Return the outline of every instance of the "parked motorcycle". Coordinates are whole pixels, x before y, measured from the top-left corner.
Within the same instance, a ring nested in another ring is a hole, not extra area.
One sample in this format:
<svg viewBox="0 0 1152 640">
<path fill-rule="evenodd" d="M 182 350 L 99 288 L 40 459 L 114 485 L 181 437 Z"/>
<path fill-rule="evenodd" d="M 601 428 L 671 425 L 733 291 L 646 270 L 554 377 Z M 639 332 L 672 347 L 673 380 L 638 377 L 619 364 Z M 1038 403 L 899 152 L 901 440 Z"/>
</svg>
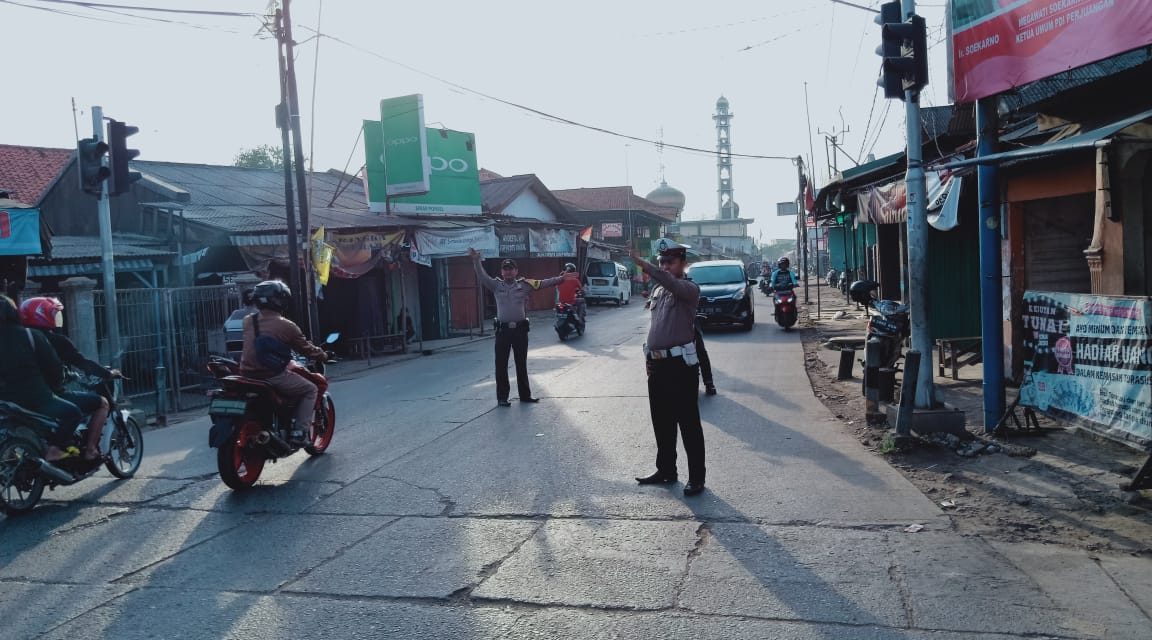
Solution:
<svg viewBox="0 0 1152 640">
<path fill-rule="evenodd" d="M 318 387 L 314 426 L 305 443 L 297 442 L 290 439 L 296 406 L 280 398 L 274 389 L 264 381 L 240 376 L 239 365 L 233 360 L 217 356 L 209 359 L 208 368 L 217 378 L 220 388 L 209 393 L 212 397 L 209 410 L 212 425 L 209 435 L 209 445 L 217 450 L 217 466 L 221 480 L 233 490 L 244 490 L 254 485 L 260 477 L 266 462 L 288 457 L 302 448 L 311 456 L 323 455 L 331 443 L 335 427 L 335 405 L 329 393 L 324 363 L 297 356 L 288 365 L 290 371 L 307 379 Z M 340 335 L 334 333 L 327 337 L 326 345 L 333 344 Z"/>
<path fill-rule="evenodd" d="M 870 315 L 867 331 L 868 342 L 878 343 L 881 355 L 880 368 L 895 369 L 902 352 L 903 343 L 910 335 L 910 319 L 908 306 L 897 301 L 877 299 L 872 293 L 880 288 L 880 284 L 873 281 L 864 280 L 855 282 L 849 287 L 849 294 L 852 300 L 876 311 L 879 315 Z"/>
<path fill-rule="evenodd" d="M 27 513 L 38 503 L 46 486 L 50 491 L 57 487 L 75 484 L 93 475 L 102 465 L 118 479 L 130 479 L 137 471 L 142 461 L 143 443 L 141 428 L 136 418 L 116 405 L 113 375 L 105 377 L 81 376 L 75 379 L 79 385 L 102 396 L 109 402 L 110 410 L 100 441 L 101 456 L 91 462 L 78 455 L 50 463 L 43 458 L 48 445 L 48 438 L 58 426 L 54 419 L 25 409 L 13 403 L 0 402 L 0 508 L 8 515 Z M 87 426 L 85 422 L 73 436 L 75 447 L 82 449 L 87 439 Z"/>
<path fill-rule="evenodd" d="M 574 333 L 581 336 L 584 334 L 585 326 L 585 322 L 580 319 L 578 314 L 576 305 L 564 303 L 557 303 L 555 311 L 556 313 L 554 327 L 561 341 L 565 341 L 570 336 Z"/>
<path fill-rule="evenodd" d="M 796 323 L 798 319 L 798 312 L 795 291 L 791 286 L 781 286 L 775 288 L 773 295 L 776 321 L 785 331 L 789 331 Z"/>
</svg>

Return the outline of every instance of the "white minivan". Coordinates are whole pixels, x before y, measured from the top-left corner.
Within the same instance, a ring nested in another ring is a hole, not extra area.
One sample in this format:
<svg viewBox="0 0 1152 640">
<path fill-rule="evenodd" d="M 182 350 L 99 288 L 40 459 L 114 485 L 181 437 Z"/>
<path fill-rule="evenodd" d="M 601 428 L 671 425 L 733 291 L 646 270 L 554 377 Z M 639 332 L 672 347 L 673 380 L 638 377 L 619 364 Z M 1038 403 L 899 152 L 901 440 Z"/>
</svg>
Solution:
<svg viewBox="0 0 1152 640">
<path fill-rule="evenodd" d="M 585 298 L 589 304 L 604 302 L 613 302 L 618 306 L 628 304 L 631 296 L 631 274 L 627 267 L 615 262 L 593 260 L 588 263 L 585 273 L 586 280 L 585 293 Z"/>
</svg>

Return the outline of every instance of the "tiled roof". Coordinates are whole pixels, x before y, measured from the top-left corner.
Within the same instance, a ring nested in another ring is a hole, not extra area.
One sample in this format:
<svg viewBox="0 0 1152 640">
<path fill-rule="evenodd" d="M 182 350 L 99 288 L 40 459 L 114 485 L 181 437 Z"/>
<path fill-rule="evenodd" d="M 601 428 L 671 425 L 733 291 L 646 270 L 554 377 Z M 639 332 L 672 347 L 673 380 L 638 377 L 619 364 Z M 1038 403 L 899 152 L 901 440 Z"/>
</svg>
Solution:
<svg viewBox="0 0 1152 640">
<path fill-rule="evenodd" d="M 555 196 L 576 211 L 616 211 L 625 210 L 644 211 L 674 221 L 678 217 L 675 209 L 659 205 L 635 194 L 631 186 L 616 186 L 614 187 L 580 188 L 554 191 Z"/>
<path fill-rule="evenodd" d="M 479 180 L 483 182 L 501 179 L 505 177 L 494 172 L 484 168 L 479 168 Z"/>
<path fill-rule="evenodd" d="M 51 187 L 68 166 L 75 154 L 74 149 L 65 149 L 6 145 L 0 144 L 0 190 L 8 191 L 11 199 L 33 206 L 38 205 Z"/>
</svg>

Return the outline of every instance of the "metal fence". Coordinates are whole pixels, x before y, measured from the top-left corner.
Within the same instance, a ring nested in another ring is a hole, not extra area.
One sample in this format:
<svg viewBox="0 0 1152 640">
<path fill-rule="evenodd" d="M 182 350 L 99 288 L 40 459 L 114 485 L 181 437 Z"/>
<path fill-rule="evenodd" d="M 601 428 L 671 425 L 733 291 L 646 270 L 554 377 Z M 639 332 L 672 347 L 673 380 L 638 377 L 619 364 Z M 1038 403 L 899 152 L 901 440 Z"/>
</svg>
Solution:
<svg viewBox="0 0 1152 640">
<path fill-rule="evenodd" d="M 121 338 L 120 367 L 129 380 L 124 381 L 124 394 L 140 407 L 155 413 L 165 413 L 167 409 L 182 410 L 207 405 L 206 392 L 213 380 L 204 367 L 209 355 L 226 353 L 223 323 L 232 311 L 240 306 L 240 294 L 235 284 L 219 286 L 161 289 L 125 289 L 117 292 L 117 309 Z M 98 347 L 102 362 L 111 362 L 105 320 L 106 298 L 103 291 L 96 291 L 94 299 L 97 323 Z"/>
</svg>

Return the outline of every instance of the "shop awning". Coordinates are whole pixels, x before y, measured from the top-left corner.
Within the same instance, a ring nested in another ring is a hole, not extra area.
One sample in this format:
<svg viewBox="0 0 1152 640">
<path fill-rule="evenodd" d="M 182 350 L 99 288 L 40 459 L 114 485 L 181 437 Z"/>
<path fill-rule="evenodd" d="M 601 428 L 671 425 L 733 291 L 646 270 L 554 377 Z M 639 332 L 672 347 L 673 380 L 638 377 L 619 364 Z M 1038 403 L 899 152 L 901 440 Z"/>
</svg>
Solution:
<svg viewBox="0 0 1152 640">
<path fill-rule="evenodd" d="M 28 270 L 28 276 L 32 278 L 39 277 L 65 277 L 98 274 L 102 272 L 102 264 L 98 262 L 91 262 L 87 263 L 76 263 L 29 265 Z M 144 259 L 128 259 L 124 260 L 116 260 L 114 264 L 116 272 L 150 272 L 158 268 L 152 260 Z"/>
<path fill-rule="evenodd" d="M 945 164 L 942 168 L 952 169 L 977 165 L 989 165 L 1048 156 L 1071 151 L 1090 149 L 1109 144 L 1113 137 L 1130 127 L 1152 119 L 1152 109 L 1142 113 L 1096 129 L 1059 140 L 1043 144 Z"/>
<path fill-rule="evenodd" d="M 906 156 L 904 152 L 898 152 L 861 165 L 843 170 L 838 177 L 827 184 L 818 191 L 814 208 L 816 220 L 824 220 L 834 217 L 840 213 L 839 208 L 832 203 L 840 193 L 882 181 L 887 181 L 904 175 L 898 172 L 903 168 Z"/>
</svg>

